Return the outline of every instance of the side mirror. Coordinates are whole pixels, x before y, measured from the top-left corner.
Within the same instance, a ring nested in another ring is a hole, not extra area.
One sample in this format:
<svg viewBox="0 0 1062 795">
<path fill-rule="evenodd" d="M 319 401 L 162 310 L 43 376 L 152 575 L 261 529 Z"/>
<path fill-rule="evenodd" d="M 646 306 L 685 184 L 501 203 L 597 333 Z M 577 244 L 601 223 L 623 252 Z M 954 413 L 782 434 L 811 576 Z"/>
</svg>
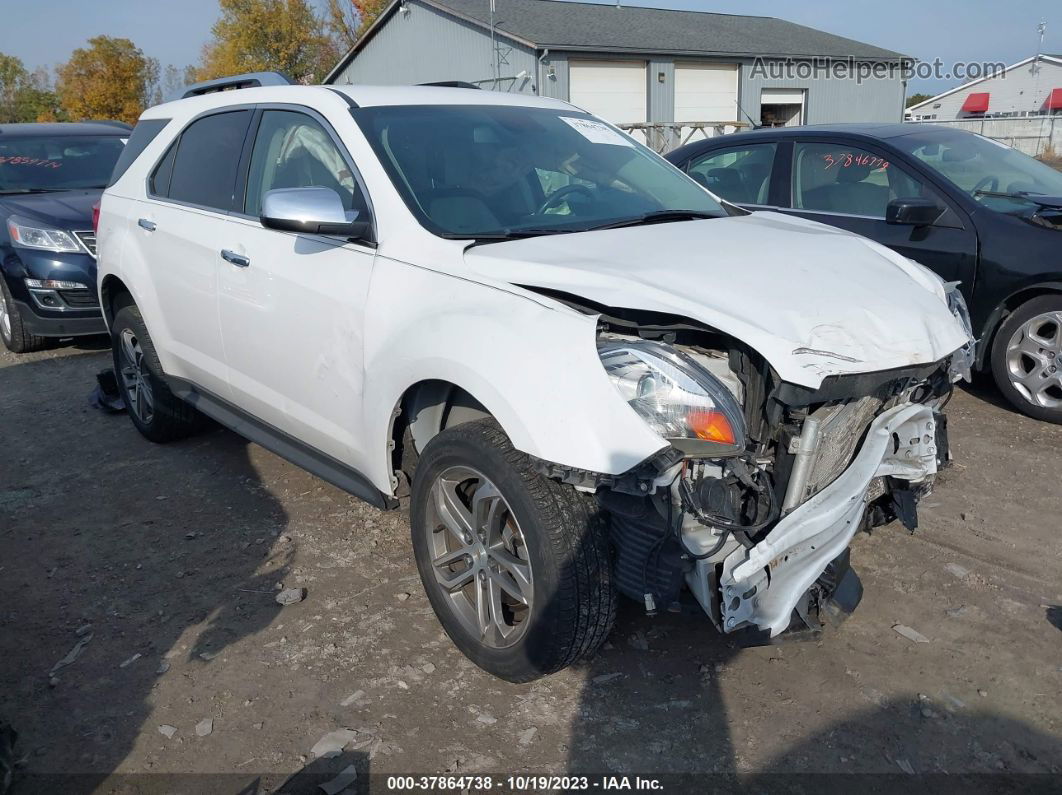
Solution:
<svg viewBox="0 0 1062 795">
<path fill-rule="evenodd" d="M 259 221 L 266 228 L 299 233 L 341 236 L 374 244 L 373 228 L 370 220 L 349 219 L 338 194 L 333 189 L 322 187 L 305 187 L 269 190 L 264 196 Z"/>
<path fill-rule="evenodd" d="M 892 200 L 887 206 L 886 213 L 886 223 L 896 225 L 909 225 L 919 227 L 933 225 L 946 211 L 933 200 L 921 198 L 901 198 Z"/>
</svg>

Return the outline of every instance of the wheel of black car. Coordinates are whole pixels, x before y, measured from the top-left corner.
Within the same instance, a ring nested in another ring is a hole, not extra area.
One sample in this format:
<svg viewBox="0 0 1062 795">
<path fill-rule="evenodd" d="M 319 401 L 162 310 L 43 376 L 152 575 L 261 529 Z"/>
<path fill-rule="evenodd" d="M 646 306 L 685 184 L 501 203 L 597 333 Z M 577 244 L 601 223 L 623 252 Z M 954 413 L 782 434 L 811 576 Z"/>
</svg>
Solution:
<svg viewBox="0 0 1062 795">
<path fill-rule="evenodd" d="M 526 682 L 556 671 L 597 649 L 608 634 L 615 618 L 615 593 L 612 581 L 607 532 L 593 498 L 536 473 L 528 457 L 514 448 L 495 421 L 486 419 L 447 429 L 429 442 L 417 464 L 411 498 L 412 542 L 421 580 L 441 624 L 458 648 L 482 669 L 511 682 Z"/>
<path fill-rule="evenodd" d="M 1025 414 L 1037 419 L 1062 424 L 1062 295 L 1048 295 L 1033 299 L 1022 305 L 1006 319 L 996 334 L 991 354 L 993 375 L 999 388 L 1012 404 Z"/>
<path fill-rule="evenodd" d="M 119 388 L 128 413 L 135 426 L 149 440 L 161 443 L 185 437 L 202 427 L 202 417 L 192 406 L 175 396 L 162 378 L 162 369 L 157 355 L 139 310 L 135 305 L 128 305 L 117 313 L 111 329 L 113 361 Z"/>
<path fill-rule="evenodd" d="M 0 339 L 8 350 L 14 353 L 25 353 L 41 350 L 47 347 L 51 341 L 49 338 L 31 334 L 25 329 L 18 304 L 15 303 L 2 276 L 0 276 Z"/>
</svg>

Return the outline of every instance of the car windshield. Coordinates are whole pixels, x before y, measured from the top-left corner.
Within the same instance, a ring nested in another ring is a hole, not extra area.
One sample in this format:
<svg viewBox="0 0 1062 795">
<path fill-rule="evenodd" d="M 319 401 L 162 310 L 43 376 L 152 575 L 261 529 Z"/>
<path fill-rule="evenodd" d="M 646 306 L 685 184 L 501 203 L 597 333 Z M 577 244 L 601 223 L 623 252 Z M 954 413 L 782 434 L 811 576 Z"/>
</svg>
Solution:
<svg viewBox="0 0 1062 795">
<path fill-rule="evenodd" d="M 0 194 L 102 188 L 106 186 L 114 165 L 124 146 L 126 138 L 119 136 L 68 136 L 4 136 L 0 137 Z"/>
<path fill-rule="evenodd" d="M 1022 194 L 1032 194 L 1056 197 L 1062 196 L 1062 173 L 1010 147 L 983 136 L 963 131 L 938 129 L 902 136 L 891 141 L 898 148 L 914 156 L 986 207 L 1003 213 L 1025 213 L 1036 206 Z"/>
<path fill-rule="evenodd" d="M 660 220 L 722 216 L 727 214 L 718 200 L 657 155 L 601 121 L 578 111 L 506 106 L 433 106 L 382 106 L 355 110 L 355 117 L 408 206 L 427 229 L 441 236 L 463 238 L 503 238 L 576 231 Z"/>
</svg>

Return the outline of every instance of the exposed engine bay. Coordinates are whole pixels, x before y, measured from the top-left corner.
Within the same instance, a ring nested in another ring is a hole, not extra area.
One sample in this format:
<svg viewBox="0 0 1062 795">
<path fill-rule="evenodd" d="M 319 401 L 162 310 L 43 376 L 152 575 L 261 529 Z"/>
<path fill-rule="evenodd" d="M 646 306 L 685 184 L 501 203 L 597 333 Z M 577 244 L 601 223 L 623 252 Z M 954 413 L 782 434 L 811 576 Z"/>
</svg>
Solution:
<svg viewBox="0 0 1062 795">
<path fill-rule="evenodd" d="M 891 371 L 827 377 L 817 390 L 784 382 L 760 356 L 740 343 L 679 318 L 609 313 L 600 315 L 599 347 L 636 352 L 647 340 L 666 345 L 669 351 L 709 373 L 730 392 L 741 413 L 741 433 L 708 448 L 683 438 L 622 477 L 600 477 L 543 463 L 545 472 L 594 493 L 608 517 L 615 554 L 615 576 L 619 591 L 645 605 L 646 612 L 703 610 L 721 632 L 734 633 L 749 646 L 770 641 L 785 633 L 812 633 L 847 616 L 861 600 L 862 586 L 849 564 L 849 544 L 856 532 L 898 520 L 913 533 L 917 525 L 917 502 L 931 491 L 937 473 L 949 460 L 946 418 L 942 412 L 969 354 L 965 349 L 942 361 Z M 602 353 L 608 371 L 610 354 Z M 712 439 L 710 429 L 699 439 Z"/>
</svg>

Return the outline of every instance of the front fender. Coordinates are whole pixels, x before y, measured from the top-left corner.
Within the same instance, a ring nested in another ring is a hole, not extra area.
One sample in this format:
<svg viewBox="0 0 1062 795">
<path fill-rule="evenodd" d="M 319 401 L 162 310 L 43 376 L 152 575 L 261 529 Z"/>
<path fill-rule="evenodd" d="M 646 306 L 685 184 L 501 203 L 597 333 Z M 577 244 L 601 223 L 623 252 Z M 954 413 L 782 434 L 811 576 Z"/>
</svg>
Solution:
<svg viewBox="0 0 1062 795">
<path fill-rule="evenodd" d="M 596 347 L 596 318 L 487 285 L 378 257 L 366 311 L 364 419 L 374 468 L 366 475 L 381 489 L 390 493 L 391 465 L 388 449 L 392 414 L 408 387 L 428 379 L 450 382 L 467 391 L 495 417 L 517 449 L 542 459 L 572 467 L 609 474 L 623 473 L 668 444 L 648 427 L 616 392 L 600 364 Z"/>
</svg>

